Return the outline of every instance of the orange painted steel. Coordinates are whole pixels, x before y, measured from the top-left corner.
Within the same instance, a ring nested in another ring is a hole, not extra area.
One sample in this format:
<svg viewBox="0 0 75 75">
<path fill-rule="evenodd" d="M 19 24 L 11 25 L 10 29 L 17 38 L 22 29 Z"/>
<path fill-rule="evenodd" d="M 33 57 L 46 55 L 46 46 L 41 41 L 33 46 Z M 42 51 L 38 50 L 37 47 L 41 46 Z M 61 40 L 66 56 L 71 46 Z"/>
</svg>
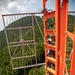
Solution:
<svg viewBox="0 0 75 75">
<path fill-rule="evenodd" d="M 60 24 L 61 25 L 60 28 L 60 66 L 59 70 L 60 68 L 59 75 L 64 75 L 65 71 L 65 65 L 66 51 L 66 36 L 65 32 L 67 31 L 67 25 L 68 11 L 68 0 L 63 0 L 62 3 L 61 13 Z"/>
<path fill-rule="evenodd" d="M 74 41 L 72 54 L 71 63 L 70 75 L 75 75 L 75 23 L 74 26 Z"/>
<path fill-rule="evenodd" d="M 48 19 L 48 18 L 52 18 L 55 17 L 55 11 L 51 12 L 45 13 L 45 17 Z"/>
<path fill-rule="evenodd" d="M 59 75 L 59 69 L 60 57 L 60 0 L 55 0 L 55 11 L 56 9 L 55 14 L 55 22 L 56 26 L 55 24 L 56 28 L 56 54 L 55 52 L 56 59 L 56 63 L 55 68 L 56 74 L 54 75 Z"/>
<path fill-rule="evenodd" d="M 58 67 L 59 66 L 59 62 L 58 59 L 59 59 L 58 51 L 59 52 L 59 47 L 60 47 L 59 44 L 60 42 L 59 42 L 60 40 L 59 39 L 60 39 L 60 36 L 59 33 L 60 33 L 59 31 L 60 31 L 60 28 L 59 27 L 60 27 L 60 0 L 56 0 L 56 11 L 53 11 L 53 12 L 48 12 L 48 13 L 45 10 L 46 9 L 46 2 L 47 0 L 43 0 L 43 10 L 44 11 L 43 14 L 44 14 L 44 18 L 43 21 L 44 21 L 44 44 L 45 44 L 45 62 L 46 62 L 46 75 L 47 75 L 48 72 L 54 75 L 58 75 L 59 74 L 59 71 L 58 70 L 59 67 Z M 46 44 L 47 38 L 46 37 L 47 37 L 47 35 L 49 35 L 49 34 L 54 34 L 54 32 L 52 30 L 48 30 L 46 29 L 47 25 L 46 24 L 48 24 L 46 23 L 47 19 L 55 17 L 55 23 L 56 23 L 56 46 L 58 46 L 55 48 L 55 46 L 50 46 L 50 45 Z M 55 57 L 57 59 L 51 58 L 51 57 L 47 57 L 47 51 L 48 49 L 51 49 L 51 50 L 57 50 L 55 51 Z M 49 68 L 47 64 L 48 64 L 48 62 L 50 62 L 55 64 L 55 70 L 53 70 L 53 69 Z M 59 30 L 59 31 L 58 31 Z"/>
<path fill-rule="evenodd" d="M 74 42 L 74 34 L 68 31 L 66 33 Z"/>
<path fill-rule="evenodd" d="M 45 52 L 45 62 L 47 63 L 46 56 L 47 56 L 46 49 L 46 45 L 45 47 L 46 41 L 46 23 L 45 14 L 46 14 L 45 10 L 46 4 L 46 0 L 41 1 L 44 3 L 42 3 L 43 5 L 43 10 L 44 14 L 43 19 L 44 17 L 43 21 L 44 19 L 44 40 Z M 47 68 L 47 64 L 46 65 L 46 70 Z M 47 69 L 46 72 L 47 74 Z"/>
<path fill-rule="evenodd" d="M 68 19 L 68 0 L 62 0 L 62 4 L 61 5 L 61 0 L 55 0 L 55 11 L 49 12 L 46 11 L 46 4 L 47 0 L 43 0 L 43 10 L 44 18 L 43 16 L 44 28 L 44 40 L 45 52 L 45 56 L 46 70 L 46 75 L 52 74 L 53 75 L 64 75 L 66 71 L 66 75 L 68 75 L 68 73 L 67 66 L 65 60 L 66 62 L 66 54 L 67 56 L 66 51 L 66 46 L 67 36 L 71 38 L 73 41 L 73 49 L 71 53 L 72 53 L 71 65 L 70 74 L 71 75 L 75 75 L 75 71 L 74 73 L 75 69 L 75 59 L 74 61 L 75 55 L 75 26 L 74 29 L 74 34 L 68 31 L 67 30 L 68 21 L 67 23 Z M 47 19 L 52 18 L 56 17 L 55 18 L 55 33 L 54 30 L 46 29 L 47 27 L 47 22 L 46 24 L 47 20 Z M 50 46 L 52 45 L 47 44 L 47 35 L 51 35 L 49 34 L 54 35 L 55 35 L 55 46 Z M 47 56 L 47 51 L 50 50 L 55 51 L 55 58 Z M 48 65 L 49 62 L 55 64 L 55 69 L 53 69 L 50 67 Z"/>
</svg>

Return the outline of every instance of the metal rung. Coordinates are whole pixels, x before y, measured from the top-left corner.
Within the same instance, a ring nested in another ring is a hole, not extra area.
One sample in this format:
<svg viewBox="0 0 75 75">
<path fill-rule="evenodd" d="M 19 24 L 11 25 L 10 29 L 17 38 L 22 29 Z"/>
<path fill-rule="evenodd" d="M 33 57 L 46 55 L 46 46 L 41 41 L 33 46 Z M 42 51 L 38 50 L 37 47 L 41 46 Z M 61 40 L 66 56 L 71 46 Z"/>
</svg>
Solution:
<svg viewBox="0 0 75 75">
<path fill-rule="evenodd" d="M 36 55 L 29 55 L 31 56 L 26 56 L 16 57 L 10 58 L 14 60 L 15 59 L 20 59 L 25 58 L 34 57 Z"/>
<path fill-rule="evenodd" d="M 16 42 L 12 42 L 8 43 L 9 45 L 14 44 L 20 43 L 22 41 L 18 41 Z M 23 42 L 25 43 L 30 42 L 34 42 L 34 40 L 24 40 Z"/>
<path fill-rule="evenodd" d="M 29 12 L 25 13 L 21 13 L 11 14 L 5 14 L 1 16 L 10 16 L 21 15 L 33 14 L 42 14 L 42 12 L 34 12 L 28 13 Z"/>
<path fill-rule="evenodd" d="M 46 44 L 48 45 L 44 45 L 46 46 L 46 50 L 51 49 L 49 50 L 54 50 L 55 52 L 55 46 L 53 46 Z"/>
<path fill-rule="evenodd" d="M 18 27 L 14 28 L 16 27 L 12 28 L 4 28 L 7 30 L 13 30 L 17 29 L 15 30 L 20 29 L 29 28 L 33 28 L 33 26 L 28 26 L 24 27 Z"/>
<path fill-rule="evenodd" d="M 55 16 L 55 11 L 51 11 L 53 12 L 47 12 L 45 15 L 47 19 L 50 18 L 56 17 Z"/>
<path fill-rule="evenodd" d="M 46 59 L 55 64 L 56 60 L 54 58 L 50 57 L 46 57 Z"/>
<path fill-rule="evenodd" d="M 55 70 L 51 69 L 52 68 L 47 68 L 48 71 L 54 75 L 55 75 Z"/>
<path fill-rule="evenodd" d="M 54 34 L 54 31 L 52 30 L 46 30 L 47 34 L 47 35 L 52 34 Z"/>
<path fill-rule="evenodd" d="M 8 47 L 14 47 L 23 46 L 30 45 L 34 45 L 34 43 L 29 43 L 27 44 L 23 44 L 11 45 Z"/>
<path fill-rule="evenodd" d="M 16 69 L 20 69 L 32 67 L 45 65 L 45 63 L 41 63 L 37 64 L 31 65 L 19 67 L 12 68 L 15 70 Z"/>
</svg>

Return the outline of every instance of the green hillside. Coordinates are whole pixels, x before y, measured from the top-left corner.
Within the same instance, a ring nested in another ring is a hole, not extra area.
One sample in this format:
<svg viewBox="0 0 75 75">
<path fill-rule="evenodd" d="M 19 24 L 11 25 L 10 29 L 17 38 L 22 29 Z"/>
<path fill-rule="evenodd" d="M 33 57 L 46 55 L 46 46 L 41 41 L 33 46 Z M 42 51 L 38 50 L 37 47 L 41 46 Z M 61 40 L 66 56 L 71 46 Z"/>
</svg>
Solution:
<svg viewBox="0 0 75 75">
<path fill-rule="evenodd" d="M 9 56 L 8 50 L 6 42 L 5 33 L 4 35 L 4 30 L 0 31 L 0 75 L 45 75 L 45 66 L 38 67 L 25 69 L 16 70 L 12 70 L 12 69 Z M 37 55 L 38 59 L 38 62 L 44 62 L 44 53 L 43 40 L 39 30 L 35 21 L 35 26 L 34 27 L 35 31 L 36 45 L 37 53 L 38 57 Z M 22 18 L 13 22 L 7 26 L 7 28 L 12 27 L 13 28 L 14 27 L 18 27 L 18 24 L 16 23 L 19 23 L 19 25 L 24 26 L 27 24 L 24 20 L 27 18 L 25 17 Z M 42 30 L 43 32 L 43 24 L 41 18 L 38 16 L 36 16 L 37 19 Z M 72 47 L 72 39 L 71 41 L 69 37 L 68 41 L 69 39 L 69 42 L 67 42 L 67 50 L 70 50 Z M 70 24 L 70 22 L 73 24 L 74 22 L 73 18 L 74 20 L 74 16 L 73 15 L 69 15 L 69 18 L 68 23 Z M 73 32 L 74 29 L 73 26 L 74 25 L 69 25 L 68 27 L 68 30 L 71 32 Z M 70 66 L 68 62 L 68 68 Z M 30 21 L 29 25 L 31 23 L 31 19 Z M 18 38 L 14 38 L 12 40 L 16 39 Z M 32 16 L 28 16 L 29 18 Z M 51 22 L 51 21 L 52 20 L 48 21 Z"/>
<path fill-rule="evenodd" d="M 34 68 L 32 70 L 32 68 L 17 70 L 12 70 L 12 69 L 9 56 L 8 50 L 7 46 L 6 41 L 4 30 L 0 32 L 0 75 L 30 75 L 30 73 Z M 43 43 L 43 39 L 41 35 L 37 25 L 34 19 L 34 26 L 35 36 L 36 40 L 35 38 L 36 42 L 36 49 L 38 62 L 44 62 L 44 50 Z M 24 17 L 17 20 L 8 25 L 6 28 L 12 28 L 10 27 L 14 28 L 12 27 L 18 27 L 18 22 L 21 28 L 22 25 L 22 27 L 26 26 L 27 22 L 26 24 L 27 20 L 26 22 L 24 21 L 26 18 L 30 18 L 31 20 L 31 16 L 27 16 L 29 17 Z M 41 29 L 42 29 L 42 33 L 43 31 L 43 26 L 42 19 L 38 16 L 36 16 L 37 19 Z M 28 63 L 34 59 L 32 59 L 28 61 L 23 61 L 26 63 Z M 39 68 L 41 67 L 38 67 L 34 69 L 36 70 L 37 69 L 39 72 L 40 70 L 37 68 Z M 12 40 L 19 39 L 17 38 L 13 38 Z M 31 21 L 30 19 L 29 25 L 31 25 Z M 42 70 L 41 71 L 44 71 L 42 67 Z M 41 75 L 41 73 L 38 74 Z M 25 38 L 27 38 L 26 36 Z M 28 51 L 27 53 L 29 53 Z M 16 61 L 15 63 L 17 63 Z M 17 65 L 19 65 L 18 63 Z"/>
<path fill-rule="evenodd" d="M 6 45 L 6 40 L 4 30 L 2 31 L 0 31 L 0 50 L 2 50 Z"/>
</svg>

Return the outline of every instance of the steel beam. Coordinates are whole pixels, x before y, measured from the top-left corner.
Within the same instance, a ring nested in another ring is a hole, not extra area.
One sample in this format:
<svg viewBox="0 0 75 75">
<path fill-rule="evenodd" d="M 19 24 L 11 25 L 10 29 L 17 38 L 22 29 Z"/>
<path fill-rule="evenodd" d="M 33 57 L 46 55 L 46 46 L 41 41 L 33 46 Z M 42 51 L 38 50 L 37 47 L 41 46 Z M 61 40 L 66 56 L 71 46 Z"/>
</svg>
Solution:
<svg viewBox="0 0 75 75">
<path fill-rule="evenodd" d="M 60 20 L 60 26 L 61 24 L 60 29 L 60 62 L 59 71 L 59 75 L 64 75 L 65 71 L 65 66 L 66 52 L 66 36 L 65 32 L 67 31 L 67 27 L 68 13 L 68 0 L 63 0 L 62 2 L 61 15 L 60 13 L 61 17 Z"/>
<path fill-rule="evenodd" d="M 71 64 L 70 75 L 75 75 L 75 23 L 74 26 L 74 41 L 72 54 Z"/>
<path fill-rule="evenodd" d="M 56 62 L 55 67 L 56 71 L 56 75 L 59 75 L 59 65 L 60 61 L 59 57 L 60 57 L 58 53 L 60 53 L 60 0 L 55 0 L 55 11 L 56 9 L 55 14 L 55 22 L 56 26 L 55 24 L 56 28 L 56 50 L 55 54 L 56 58 Z"/>
</svg>

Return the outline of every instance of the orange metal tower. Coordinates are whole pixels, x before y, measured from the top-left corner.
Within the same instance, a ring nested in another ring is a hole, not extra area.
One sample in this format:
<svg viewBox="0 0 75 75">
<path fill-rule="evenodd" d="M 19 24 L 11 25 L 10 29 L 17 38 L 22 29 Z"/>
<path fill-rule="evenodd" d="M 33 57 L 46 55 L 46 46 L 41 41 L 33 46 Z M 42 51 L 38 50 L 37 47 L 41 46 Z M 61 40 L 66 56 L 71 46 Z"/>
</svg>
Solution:
<svg viewBox="0 0 75 75">
<path fill-rule="evenodd" d="M 72 33 L 68 31 L 67 32 L 68 11 L 68 0 L 55 0 L 55 11 L 47 11 L 46 6 L 46 4 L 47 0 L 42 0 L 43 7 L 43 11 L 39 13 L 40 12 L 29 13 L 13 14 L 6 15 L 2 15 L 5 31 L 6 38 L 8 46 L 8 48 L 13 69 L 19 69 L 31 67 L 43 65 L 45 63 L 39 63 L 37 62 L 37 58 L 35 57 L 37 57 L 36 53 L 35 40 L 34 28 L 34 24 L 33 20 L 37 22 L 36 23 L 38 26 L 39 30 L 41 33 L 42 35 L 42 32 L 40 28 L 36 17 L 35 14 L 41 14 L 43 13 L 44 17 L 43 15 L 44 29 L 44 41 L 45 55 L 46 71 L 46 75 L 68 75 L 68 71 L 67 71 L 65 59 L 66 59 L 66 46 L 67 36 L 71 38 L 73 41 L 73 48 L 71 54 L 72 52 L 71 56 L 72 54 L 71 58 L 71 62 L 70 75 L 75 75 L 75 58 L 74 60 L 75 56 L 75 25 L 74 28 L 74 33 Z M 18 64 L 19 66 L 16 67 L 12 62 L 16 59 L 17 60 L 23 59 L 24 61 L 26 58 L 26 61 L 30 60 L 31 58 L 35 60 L 30 62 L 32 63 L 25 64 L 25 62 L 23 62 L 21 66 Z M 47 28 L 47 26 L 48 22 L 47 24 L 48 19 L 51 19 L 55 21 L 54 24 L 51 25 L 51 28 Z M 20 50 L 22 53 L 20 55 L 16 56 L 17 52 L 18 52 L 20 51 L 15 51 L 17 50 L 20 48 L 22 50 Z M 25 20 L 24 19 L 25 16 L 26 20 L 26 23 L 24 25 L 26 26 L 21 26 L 21 22 L 22 24 Z M 12 23 L 13 24 L 12 22 L 14 22 L 14 23 L 13 27 L 12 25 L 7 27 L 6 26 Z M 18 21 L 16 25 L 15 21 L 22 19 L 18 24 Z M 31 52 L 27 55 L 26 53 L 29 49 Z M 14 37 L 19 39 L 16 39 L 16 41 L 12 39 Z M 25 35 L 28 37 L 27 39 L 24 37 Z M 11 37 L 9 33 L 11 32 Z M 11 51 L 11 50 L 14 50 L 14 51 L 12 51 L 12 54 Z M 17 35 L 18 37 L 14 36 Z M 27 34 L 29 35 L 27 36 L 26 34 Z M 31 33 L 32 37 L 30 35 Z M 28 18 L 29 15 L 29 20 Z M 14 33 L 15 35 L 12 34 Z M 25 52 L 24 50 L 25 47 Z M 17 25 L 19 24 L 19 26 Z M 31 49 L 30 47 L 31 45 Z M 16 48 L 17 46 L 18 48 Z M 43 35 L 42 36 L 43 38 Z"/>
<path fill-rule="evenodd" d="M 55 11 L 49 12 L 46 11 L 46 4 L 47 0 L 43 0 L 43 8 L 44 20 L 43 18 L 44 24 L 44 40 L 45 54 L 46 69 L 46 75 L 64 75 L 65 73 L 65 69 L 66 65 L 65 61 L 66 57 L 66 40 L 67 36 L 68 36 L 74 41 L 73 48 L 72 56 L 71 65 L 70 75 L 75 75 L 75 71 L 74 73 L 75 67 L 74 68 L 75 64 L 75 59 L 74 61 L 75 53 L 75 32 L 74 30 L 74 34 L 73 34 L 68 31 L 67 30 L 68 13 L 68 0 L 55 0 Z M 50 29 L 47 29 L 47 19 L 52 18 L 54 18 L 55 16 L 55 28 L 56 32 L 55 33 L 57 34 L 54 34 L 54 30 Z M 55 35 L 55 45 L 52 45 L 47 43 L 47 35 Z M 54 51 L 55 55 L 55 57 L 49 56 L 48 53 Z M 66 75 L 68 75 L 67 69 L 66 71 Z"/>
</svg>

